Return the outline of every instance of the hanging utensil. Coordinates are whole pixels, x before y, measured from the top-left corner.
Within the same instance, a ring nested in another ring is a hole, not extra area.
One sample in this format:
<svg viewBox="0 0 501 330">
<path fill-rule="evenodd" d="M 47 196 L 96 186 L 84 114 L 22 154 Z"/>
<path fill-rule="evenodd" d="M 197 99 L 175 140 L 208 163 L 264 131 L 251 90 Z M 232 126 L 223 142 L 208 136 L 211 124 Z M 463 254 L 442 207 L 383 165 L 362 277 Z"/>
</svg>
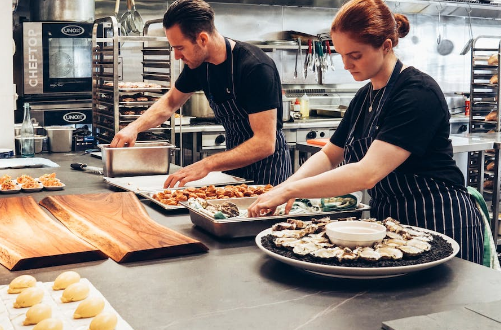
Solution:
<svg viewBox="0 0 501 330">
<path fill-rule="evenodd" d="M 319 41 L 315 43 L 317 43 L 318 50 L 317 54 L 318 60 L 318 68 L 317 66 L 318 71 L 326 72 L 325 71 L 325 65 L 323 49 L 322 45 L 320 41 Z"/>
<path fill-rule="evenodd" d="M 304 78 L 306 79 L 308 71 L 309 70 L 311 69 L 312 59 L 312 40 L 310 39 L 308 39 L 308 51 L 306 57 L 305 55 L 304 70 L 303 68 Z"/>
<path fill-rule="evenodd" d="M 438 11 L 438 16 L 437 33 L 437 44 L 440 44 L 441 40 L 441 14 L 441 10 Z"/>
<path fill-rule="evenodd" d="M 445 56 L 451 54 L 454 48 L 454 46 L 453 42 L 446 37 L 445 32 L 447 30 L 444 30 L 443 26 L 445 26 L 445 22 L 442 27 L 441 39 L 439 44 L 437 46 L 437 50 L 440 55 Z"/>
<path fill-rule="evenodd" d="M 311 60 L 309 64 L 309 69 L 314 73 L 316 69 L 316 56 L 315 41 L 312 41 L 312 55 Z"/>
<path fill-rule="evenodd" d="M 299 63 L 303 63 L 302 56 L 302 47 L 301 38 L 299 37 L 297 38 L 298 44 L 299 59 Z"/>
<path fill-rule="evenodd" d="M 298 73 L 297 69 L 298 65 L 298 59 L 301 46 L 299 39 L 298 37 L 298 49 L 295 55 L 295 68 L 293 76 L 294 79 L 297 79 Z"/>
<path fill-rule="evenodd" d="M 470 6 L 468 5 L 469 6 L 468 13 L 468 25 L 469 35 L 469 39 L 465 45 L 460 53 L 460 55 L 466 55 L 472 47 L 474 39 L 473 40 L 473 35 L 471 21 L 471 12 L 472 10 Z"/>
<path fill-rule="evenodd" d="M 330 63 L 330 67 L 332 71 L 335 71 L 334 61 L 333 60 L 333 56 L 331 50 L 331 48 L 329 40 L 324 41 L 326 42 L 328 57 L 328 59 Z"/>
<path fill-rule="evenodd" d="M 121 23 L 121 18 L 118 17 L 119 11 L 120 0 L 116 0 L 115 7 L 115 16 L 119 25 L 120 35 L 125 35 L 127 34 L 122 24 Z"/>
<path fill-rule="evenodd" d="M 143 30 L 144 26 L 144 22 L 142 17 L 138 11 L 136 9 L 135 4 L 135 0 L 131 0 L 132 4 L 132 12 L 130 23 L 131 21 L 131 26 L 132 32 L 141 34 Z"/>
<path fill-rule="evenodd" d="M 132 30 L 130 25 L 131 15 L 132 17 L 131 5 L 130 0 L 127 0 L 127 10 L 121 17 L 120 21 L 123 29 L 125 33 L 124 35 L 128 35 Z"/>
</svg>

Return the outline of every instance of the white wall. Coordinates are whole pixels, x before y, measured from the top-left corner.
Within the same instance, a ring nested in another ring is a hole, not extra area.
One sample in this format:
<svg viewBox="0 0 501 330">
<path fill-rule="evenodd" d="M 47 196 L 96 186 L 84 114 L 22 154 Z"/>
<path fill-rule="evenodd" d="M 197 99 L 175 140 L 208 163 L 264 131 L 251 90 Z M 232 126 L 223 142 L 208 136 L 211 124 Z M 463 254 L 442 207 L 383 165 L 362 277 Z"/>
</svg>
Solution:
<svg viewBox="0 0 501 330">
<path fill-rule="evenodd" d="M 13 79 L 12 30 L 12 5 L 11 1 L 4 1 L 0 1 L 0 45 L 4 45 L 0 49 L 0 148 L 14 148 L 14 128 Z"/>
</svg>

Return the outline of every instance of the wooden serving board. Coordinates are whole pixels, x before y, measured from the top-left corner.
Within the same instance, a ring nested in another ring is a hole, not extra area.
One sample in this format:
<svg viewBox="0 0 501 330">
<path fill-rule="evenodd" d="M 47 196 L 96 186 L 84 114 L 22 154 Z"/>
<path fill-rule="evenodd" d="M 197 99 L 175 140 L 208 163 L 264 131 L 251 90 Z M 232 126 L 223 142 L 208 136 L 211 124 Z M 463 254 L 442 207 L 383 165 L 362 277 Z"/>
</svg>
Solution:
<svg viewBox="0 0 501 330">
<path fill-rule="evenodd" d="M 126 262 L 142 260 L 204 252 L 209 250 L 204 244 L 160 225 L 151 219 L 143 206 L 134 193 L 130 192 L 51 196 L 43 199 L 40 204 L 46 208 L 73 233 L 96 247 L 117 262 Z"/>
<path fill-rule="evenodd" d="M 106 258 L 99 250 L 75 236 L 69 231 L 48 216 L 32 197 L 0 198 L 0 263 L 10 270 L 20 270 L 103 259 Z"/>
</svg>

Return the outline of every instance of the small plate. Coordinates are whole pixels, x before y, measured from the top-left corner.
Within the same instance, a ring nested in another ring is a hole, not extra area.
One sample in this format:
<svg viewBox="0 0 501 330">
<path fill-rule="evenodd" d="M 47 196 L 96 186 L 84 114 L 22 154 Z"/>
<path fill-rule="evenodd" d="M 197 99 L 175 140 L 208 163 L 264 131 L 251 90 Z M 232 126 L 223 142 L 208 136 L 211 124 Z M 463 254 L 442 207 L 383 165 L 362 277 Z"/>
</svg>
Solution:
<svg viewBox="0 0 501 330">
<path fill-rule="evenodd" d="M 27 192 L 37 192 L 42 190 L 43 189 L 43 185 L 40 183 L 38 183 L 39 187 L 31 188 L 26 188 L 22 187 L 22 184 L 21 187 L 22 191 Z"/>
<path fill-rule="evenodd" d="M 49 191 L 53 191 L 62 190 L 64 189 L 65 185 L 66 184 L 62 183 L 62 186 L 47 186 L 43 185 L 43 188 Z"/>
<path fill-rule="evenodd" d="M 0 192 L 6 194 L 12 194 L 19 193 L 21 190 L 21 186 L 17 184 L 16 183 L 16 188 L 14 189 L 6 190 L 0 189 Z"/>
</svg>

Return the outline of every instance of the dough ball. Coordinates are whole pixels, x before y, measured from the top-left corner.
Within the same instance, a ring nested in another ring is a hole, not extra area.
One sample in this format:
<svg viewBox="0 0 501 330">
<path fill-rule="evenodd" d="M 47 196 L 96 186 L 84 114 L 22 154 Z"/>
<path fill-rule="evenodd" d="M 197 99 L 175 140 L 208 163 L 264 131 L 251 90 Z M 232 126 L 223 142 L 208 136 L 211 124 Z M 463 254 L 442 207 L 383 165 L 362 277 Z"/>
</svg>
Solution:
<svg viewBox="0 0 501 330">
<path fill-rule="evenodd" d="M 43 320 L 36 325 L 34 326 L 32 330 L 62 330 L 63 328 L 63 323 L 61 320 L 53 318 L 50 318 Z"/>
<path fill-rule="evenodd" d="M 93 317 L 97 315 L 102 312 L 105 306 L 104 298 L 99 297 L 91 297 L 81 302 L 76 309 L 73 316 L 76 319 Z"/>
<path fill-rule="evenodd" d="M 117 317 L 115 313 L 111 312 L 105 312 L 98 314 L 91 322 L 89 326 L 89 330 L 114 330 L 117 324 Z"/>
<path fill-rule="evenodd" d="M 26 318 L 23 323 L 23 325 L 32 325 L 37 324 L 42 320 L 50 318 L 52 315 L 52 310 L 50 306 L 46 304 L 40 303 L 34 305 L 27 310 L 26 314 Z"/>
<path fill-rule="evenodd" d="M 85 283 L 77 282 L 79 283 L 74 283 L 70 285 L 65 289 L 64 290 L 62 295 L 61 300 L 64 303 L 78 301 L 83 300 L 88 297 L 90 290 L 89 286 Z"/>
<path fill-rule="evenodd" d="M 37 287 L 30 287 L 21 292 L 17 297 L 16 300 L 13 305 L 14 308 L 19 308 L 30 307 L 41 302 L 43 298 L 44 294 L 44 292 L 41 288 Z"/>
<path fill-rule="evenodd" d="M 63 290 L 65 289 L 71 284 L 79 282 L 81 277 L 80 276 L 77 272 L 73 271 L 67 271 L 62 273 L 55 279 L 53 287 L 53 290 Z"/>
<path fill-rule="evenodd" d="M 36 280 L 33 276 L 29 275 L 21 275 L 12 280 L 9 285 L 7 292 L 11 294 L 14 294 L 22 292 L 23 290 L 29 287 L 34 287 L 36 284 Z"/>
<path fill-rule="evenodd" d="M 491 65 L 497 65 L 499 60 L 498 57 L 498 53 L 494 53 L 496 54 L 491 55 L 488 60 L 488 64 Z"/>
</svg>

